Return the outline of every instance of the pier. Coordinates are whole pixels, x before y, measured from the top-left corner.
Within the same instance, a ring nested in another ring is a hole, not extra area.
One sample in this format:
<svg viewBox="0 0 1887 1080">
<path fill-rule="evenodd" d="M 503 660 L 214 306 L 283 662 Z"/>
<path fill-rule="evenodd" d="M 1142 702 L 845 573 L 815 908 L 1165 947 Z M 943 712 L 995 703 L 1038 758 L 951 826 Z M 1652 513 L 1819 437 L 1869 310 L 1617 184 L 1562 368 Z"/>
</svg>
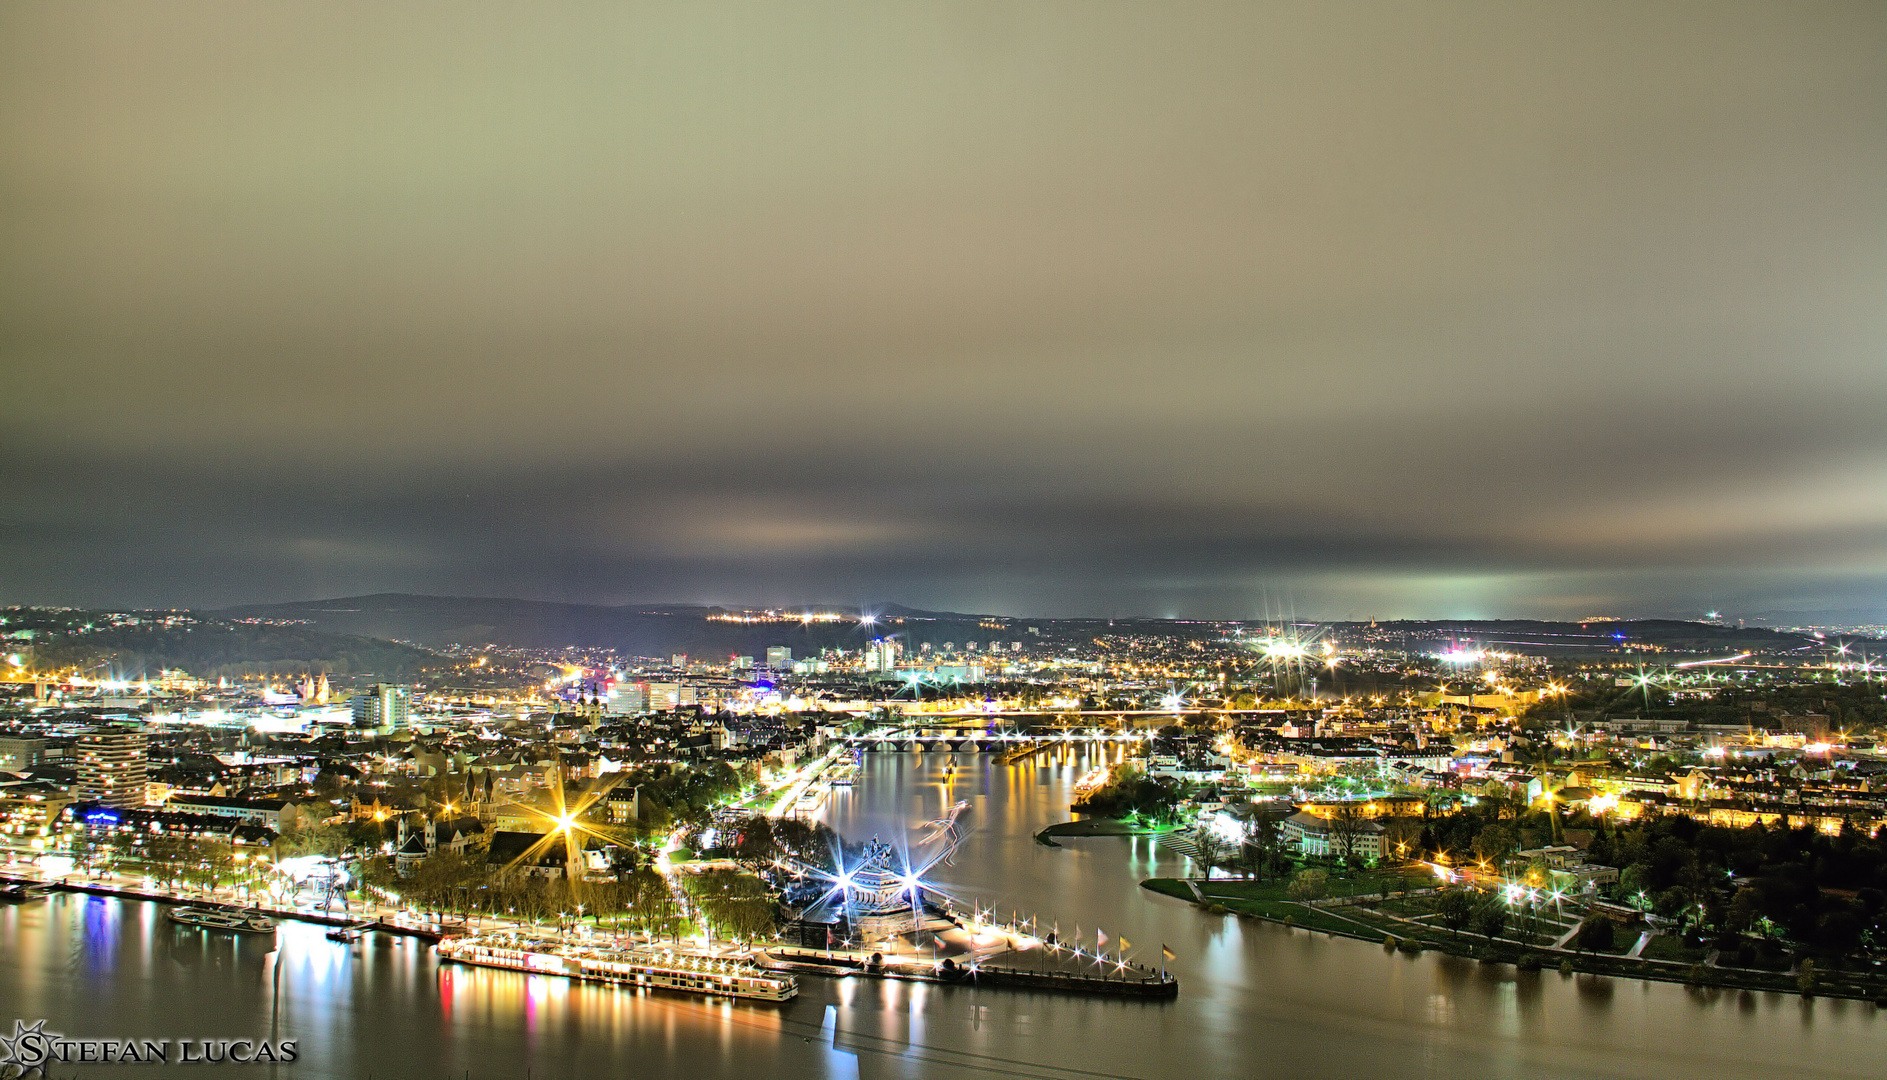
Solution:
<svg viewBox="0 0 1887 1080">
<path fill-rule="evenodd" d="M 990 965 L 975 961 L 958 964 L 954 958 L 926 959 L 900 954 L 887 957 L 855 951 L 831 951 L 789 946 L 774 946 L 755 951 L 755 959 L 763 968 L 784 973 L 837 978 L 856 977 L 1124 997 L 1170 999 L 1178 997 L 1178 979 L 1134 964 L 1125 964 L 1117 978 L 1079 972 Z"/>
</svg>

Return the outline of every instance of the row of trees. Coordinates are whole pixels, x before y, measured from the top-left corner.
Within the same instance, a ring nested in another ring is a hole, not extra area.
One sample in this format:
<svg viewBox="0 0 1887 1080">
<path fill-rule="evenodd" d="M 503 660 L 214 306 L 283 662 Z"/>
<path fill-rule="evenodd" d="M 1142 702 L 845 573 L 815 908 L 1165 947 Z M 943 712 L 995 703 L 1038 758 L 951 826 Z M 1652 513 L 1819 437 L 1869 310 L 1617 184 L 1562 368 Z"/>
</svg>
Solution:
<svg viewBox="0 0 1887 1080">
<path fill-rule="evenodd" d="M 1181 784 L 1169 778 L 1151 778 L 1135 765 L 1124 763 L 1115 768 L 1107 784 L 1095 790 L 1075 809 L 1080 812 L 1112 817 L 1135 815 L 1158 821 L 1171 820 L 1176 816 L 1184 795 Z"/>
<path fill-rule="evenodd" d="M 1887 946 L 1887 844 L 1848 825 L 1832 835 L 1810 827 L 1715 828 L 1681 816 L 1664 816 L 1626 826 L 1613 835 L 1597 835 L 1587 853 L 1594 861 L 1621 868 L 1620 895 L 1697 931 L 1733 937 L 1747 932 L 1782 937 L 1841 956 L 1863 947 Z"/>
<path fill-rule="evenodd" d="M 1742 934 L 1779 938 L 1838 956 L 1887 944 L 1887 844 L 1849 825 L 1832 834 L 1807 826 L 1792 828 L 1758 825 L 1742 828 L 1710 826 L 1684 815 L 1666 815 L 1617 826 L 1578 817 L 1567 824 L 1595 832 L 1586 855 L 1594 863 L 1620 868 L 1620 881 L 1613 891 L 1620 900 L 1668 918 L 1697 937 L 1714 937 L 1721 947 L 1738 947 Z M 1503 808 L 1481 805 L 1422 821 L 1418 844 L 1426 855 L 1471 853 L 1491 867 L 1498 867 L 1524 840 L 1549 837 L 1554 824 L 1544 812 L 1507 817 Z"/>
<path fill-rule="evenodd" d="M 670 881 L 645 864 L 622 872 L 614 880 L 574 882 L 566 878 L 492 869 L 483 862 L 444 851 L 422 861 L 410 877 L 395 880 L 386 877 L 385 860 L 371 860 L 365 871 L 370 885 L 394 889 L 406 901 L 425 909 L 470 915 L 479 914 L 538 921 L 579 918 L 669 937 L 678 936 L 696 923 L 711 933 L 745 941 L 770 935 L 775 926 L 775 906 L 771 891 L 759 877 L 726 867 L 678 874 L 680 895 Z"/>
<path fill-rule="evenodd" d="M 371 672 L 389 676 L 408 676 L 451 666 L 446 658 L 419 648 L 379 639 L 319 632 L 307 627 L 237 624 L 204 620 L 190 627 L 149 625 L 115 627 L 50 639 L 36 648 L 38 665 L 49 668 L 85 667 L 105 660 L 123 674 L 147 673 L 153 676 L 162 669 L 181 668 L 201 677 L 284 676 L 301 674 Z"/>
<path fill-rule="evenodd" d="M 772 819 L 758 813 L 733 823 L 726 831 L 723 844 L 712 853 L 725 855 L 735 860 L 752 873 L 758 874 L 770 871 L 781 860 L 836 874 L 846 846 L 838 834 L 825 824 L 794 818 Z"/>
<path fill-rule="evenodd" d="M 85 829 L 74 834 L 71 853 L 77 866 L 88 869 L 129 864 L 150 876 L 158 884 L 167 889 L 182 885 L 208 890 L 234 883 L 260 883 L 269 865 L 228 841 L 211 837 L 193 838 L 172 834 L 95 834 Z"/>
</svg>

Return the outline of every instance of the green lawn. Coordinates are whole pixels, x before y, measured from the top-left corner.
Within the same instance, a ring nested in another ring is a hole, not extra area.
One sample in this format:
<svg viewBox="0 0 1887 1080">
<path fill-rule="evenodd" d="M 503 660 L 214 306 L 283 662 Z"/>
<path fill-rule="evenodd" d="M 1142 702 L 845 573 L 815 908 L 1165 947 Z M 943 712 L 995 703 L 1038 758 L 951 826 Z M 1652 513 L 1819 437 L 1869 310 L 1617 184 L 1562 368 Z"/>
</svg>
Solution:
<svg viewBox="0 0 1887 1080">
<path fill-rule="evenodd" d="M 1151 878 L 1141 882 L 1141 887 L 1161 894 L 1192 902 L 1194 898 L 1192 891 L 1182 880 L 1170 878 Z"/>
<path fill-rule="evenodd" d="M 1248 896 L 1229 896 L 1208 894 L 1208 903 L 1222 907 L 1230 914 L 1253 915 L 1310 929 L 1366 938 L 1371 934 L 1369 927 L 1348 919 L 1279 898 L 1256 898 Z M 1194 894 L 1183 880 L 1169 878 L 1155 878 L 1141 882 L 1141 888 L 1191 902 Z"/>
<path fill-rule="evenodd" d="M 1670 935 L 1658 935 L 1650 940 L 1640 954 L 1642 958 L 1690 963 L 1699 963 L 1706 959 L 1710 950 L 1701 946 L 1690 946 L 1685 944 L 1681 937 Z"/>
<path fill-rule="evenodd" d="M 1782 949 L 1752 949 L 1753 955 L 1749 963 L 1743 963 L 1738 950 L 1728 950 L 1719 957 L 1719 965 L 1725 967 L 1735 967 L 1753 971 L 1786 972 L 1793 966 L 1793 958 Z"/>
<path fill-rule="evenodd" d="M 1349 874 L 1331 873 L 1328 879 L 1328 893 L 1332 898 L 1372 894 L 1431 887 L 1435 880 L 1431 873 L 1422 867 L 1367 870 Z M 1201 891 L 1210 898 L 1262 900 L 1287 900 L 1289 876 L 1275 876 L 1264 880 L 1220 879 L 1199 882 Z"/>
</svg>

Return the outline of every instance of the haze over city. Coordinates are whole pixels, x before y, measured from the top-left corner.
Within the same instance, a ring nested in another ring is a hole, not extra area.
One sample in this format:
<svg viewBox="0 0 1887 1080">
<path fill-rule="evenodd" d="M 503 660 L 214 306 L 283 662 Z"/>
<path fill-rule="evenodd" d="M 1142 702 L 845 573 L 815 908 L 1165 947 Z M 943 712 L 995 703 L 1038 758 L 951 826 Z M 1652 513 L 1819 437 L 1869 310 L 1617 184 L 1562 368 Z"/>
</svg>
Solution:
<svg viewBox="0 0 1887 1080">
<path fill-rule="evenodd" d="M 9 5 L 0 17 L 1 602 L 206 607 L 395 591 L 594 602 L 871 603 L 1006 614 L 1334 618 L 1887 613 L 1887 15 L 1879 5 L 797 5 L 730 16 L 694 7 L 471 7 L 443 20 L 384 5 L 248 6 Z"/>
</svg>

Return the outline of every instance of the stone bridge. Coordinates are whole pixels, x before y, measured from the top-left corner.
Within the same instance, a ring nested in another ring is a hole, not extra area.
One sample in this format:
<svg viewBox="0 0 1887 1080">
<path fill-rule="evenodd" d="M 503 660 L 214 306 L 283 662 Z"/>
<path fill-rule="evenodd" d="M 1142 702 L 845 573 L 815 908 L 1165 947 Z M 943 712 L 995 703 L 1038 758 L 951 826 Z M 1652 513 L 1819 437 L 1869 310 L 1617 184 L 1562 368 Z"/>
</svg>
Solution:
<svg viewBox="0 0 1887 1080">
<path fill-rule="evenodd" d="M 1096 729 L 1038 731 L 1027 734 L 932 728 L 907 728 L 872 731 L 846 736 L 846 743 L 866 751 L 910 752 L 921 751 L 974 753 L 978 752 L 1005 753 L 1040 751 L 1110 742 L 1142 743 L 1149 737 L 1147 732 Z"/>
</svg>

